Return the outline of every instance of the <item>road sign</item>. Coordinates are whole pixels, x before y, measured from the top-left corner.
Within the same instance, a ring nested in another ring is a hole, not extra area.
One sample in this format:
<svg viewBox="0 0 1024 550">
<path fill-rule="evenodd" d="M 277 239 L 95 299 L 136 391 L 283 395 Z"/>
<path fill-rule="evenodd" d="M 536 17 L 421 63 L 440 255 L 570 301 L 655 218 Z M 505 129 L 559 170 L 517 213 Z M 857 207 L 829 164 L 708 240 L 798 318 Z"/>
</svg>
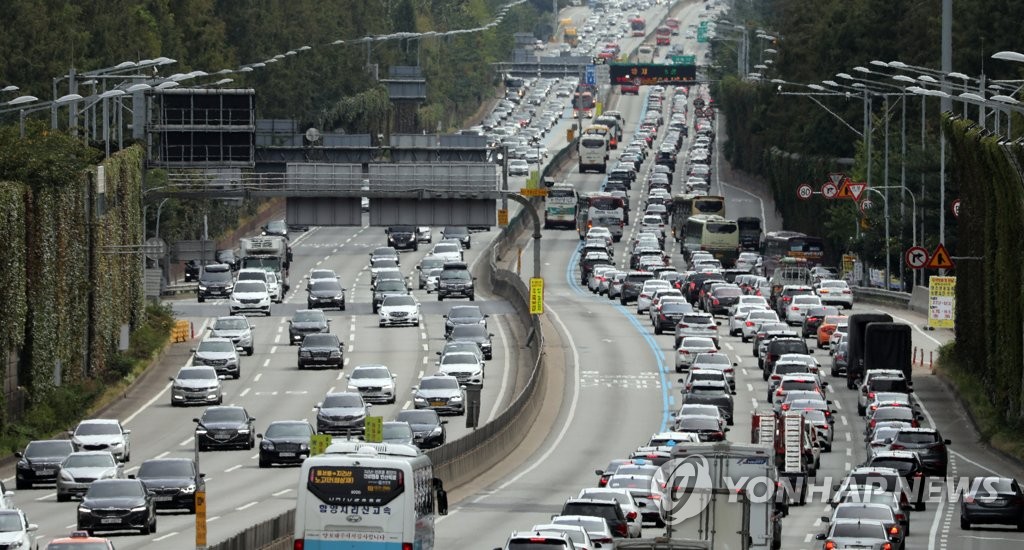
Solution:
<svg viewBox="0 0 1024 550">
<path fill-rule="evenodd" d="M 326 450 L 330 445 L 332 441 L 332 436 L 329 434 L 313 434 L 310 439 L 310 456 L 314 456 L 324 454 Z"/>
<path fill-rule="evenodd" d="M 371 443 L 383 443 L 383 416 L 366 416 L 364 423 L 365 430 L 364 433 L 364 440 Z"/>
<path fill-rule="evenodd" d="M 821 186 L 821 194 L 827 199 L 835 199 L 838 193 L 839 189 L 837 185 L 831 182 L 827 182 Z"/>
<path fill-rule="evenodd" d="M 859 208 L 862 214 L 866 214 L 869 209 L 873 208 L 873 203 L 870 199 L 865 199 L 859 202 Z"/>
<path fill-rule="evenodd" d="M 520 188 L 520 194 L 525 197 L 543 197 L 547 196 L 548 192 L 547 188 Z"/>
<path fill-rule="evenodd" d="M 544 282 L 542 278 L 535 278 L 530 278 L 530 298 L 529 302 L 531 315 L 538 315 L 543 314 Z"/>
<path fill-rule="evenodd" d="M 688 65 L 696 65 L 696 55 L 671 55 L 670 57 L 671 61 L 675 64 Z"/>
<path fill-rule="evenodd" d="M 932 269 L 952 269 L 954 266 L 949 254 L 942 243 L 939 244 L 931 255 L 926 267 Z"/>
<path fill-rule="evenodd" d="M 954 218 L 958 218 L 959 216 L 961 201 L 960 199 L 955 199 L 952 203 L 952 212 L 954 216 Z"/>
<path fill-rule="evenodd" d="M 842 173 L 828 173 L 829 182 L 830 182 L 838 187 L 841 186 L 844 180 L 848 179 L 846 175 Z"/>
<path fill-rule="evenodd" d="M 499 227 L 504 227 L 508 225 L 508 209 L 499 209 L 497 213 L 498 223 Z"/>
<path fill-rule="evenodd" d="M 919 246 L 911 246 L 905 253 L 904 258 L 907 265 L 912 269 L 921 269 L 928 263 L 929 257 L 927 249 Z"/>
<path fill-rule="evenodd" d="M 585 84 L 592 86 L 597 86 L 596 69 L 596 65 L 590 64 L 585 66 Z"/>
<path fill-rule="evenodd" d="M 158 261 L 166 255 L 168 250 L 167 243 L 162 238 L 152 237 L 145 241 L 143 248 L 143 252 L 149 260 Z"/>
<path fill-rule="evenodd" d="M 671 82 L 690 82 L 696 80 L 696 65 L 660 64 L 643 64 L 613 63 L 609 65 L 609 79 L 613 85 L 632 84 L 638 79 L 641 85 L 652 85 Z"/>
<path fill-rule="evenodd" d="M 205 548 L 207 545 L 207 507 L 205 491 L 198 491 L 194 493 L 195 513 L 195 530 L 196 528 L 195 543 L 197 548 Z"/>
<path fill-rule="evenodd" d="M 929 281 L 929 293 L 928 326 L 932 328 L 955 328 L 955 295 L 956 277 L 946 276 L 930 276 Z"/>
<path fill-rule="evenodd" d="M 813 194 L 813 190 L 809 184 L 801 184 L 797 189 L 797 194 L 799 199 L 805 200 L 809 199 Z"/>
<path fill-rule="evenodd" d="M 846 184 L 852 197 L 851 198 L 855 201 L 860 201 L 861 197 L 863 193 L 867 188 L 867 184 L 863 182 L 852 182 L 848 180 Z"/>
</svg>

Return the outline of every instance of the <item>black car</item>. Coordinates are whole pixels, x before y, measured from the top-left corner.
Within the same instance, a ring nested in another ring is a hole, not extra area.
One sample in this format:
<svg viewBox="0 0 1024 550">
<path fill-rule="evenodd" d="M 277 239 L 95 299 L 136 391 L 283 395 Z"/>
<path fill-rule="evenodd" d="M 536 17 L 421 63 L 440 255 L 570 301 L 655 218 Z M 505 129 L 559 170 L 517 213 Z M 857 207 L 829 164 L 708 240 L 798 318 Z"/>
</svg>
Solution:
<svg viewBox="0 0 1024 550">
<path fill-rule="evenodd" d="M 311 425 L 305 421 L 275 421 L 268 426 L 265 432 L 256 436 L 261 440 L 259 452 L 259 468 L 269 467 L 274 464 L 301 464 L 310 454 L 310 441 L 314 431 Z"/>
<path fill-rule="evenodd" d="M 452 307 L 444 316 L 445 320 L 445 337 L 447 337 L 455 326 L 467 324 L 472 325 L 478 324 L 486 327 L 488 315 L 484 314 L 481 310 L 479 306 L 470 305 Z"/>
<path fill-rule="evenodd" d="M 925 468 L 917 454 L 909 451 L 878 450 L 868 459 L 866 466 L 877 468 L 893 468 L 906 480 L 906 486 L 910 492 L 907 498 L 916 504 L 915 509 L 919 511 L 925 510 L 925 498 L 928 493 Z"/>
<path fill-rule="evenodd" d="M 215 260 L 219 263 L 228 265 L 232 271 L 236 271 L 240 269 L 241 260 L 240 258 L 234 249 L 224 249 L 220 250 L 217 250 L 215 254 Z"/>
<path fill-rule="evenodd" d="M 673 431 L 696 434 L 701 442 L 712 442 L 723 441 L 726 439 L 725 432 L 728 428 L 723 429 L 718 418 L 710 416 L 688 415 L 679 418 L 677 423 Z"/>
<path fill-rule="evenodd" d="M 763 365 L 763 379 L 767 380 L 774 368 L 774 364 L 782 355 L 791 353 L 796 354 L 809 355 L 811 352 L 803 338 L 781 337 L 776 337 L 768 343 Z"/>
<path fill-rule="evenodd" d="M 196 492 L 205 492 L 205 474 L 199 472 L 192 458 L 160 458 L 147 460 L 140 465 L 139 470 L 135 477 L 142 482 L 145 488 L 150 494 L 156 508 L 161 509 L 185 509 L 192 513 L 196 512 L 195 497 Z"/>
<path fill-rule="evenodd" d="M 198 302 L 203 303 L 207 297 L 216 296 L 227 298 L 230 297 L 234 287 L 234 282 L 230 265 L 221 263 L 208 265 L 203 268 L 198 278 L 197 295 Z"/>
<path fill-rule="evenodd" d="M 346 308 L 345 290 L 337 280 L 323 280 L 314 280 L 307 288 L 307 308 L 310 309 L 316 308 L 321 309 L 336 307 L 343 312 Z"/>
<path fill-rule="evenodd" d="M 262 233 L 264 235 L 274 235 L 288 238 L 288 226 L 285 220 L 274 220 L 261 227 Z"/>
<path fill-rule="evenodd" d="M 693 308 L 688 303 L 682 302 L 667 302 L 661 305 L 658 315 L 654 320 L 654 330 L 655 334 L 662 334 L 664 330 L 674 331 L 678 323 L 683 317 L 684 314 L 692 312 Z"/>
<path fill-rule="evenodd" d="M 407 422 L 413 430 L 415 445 L 423 449 L 438 447 L 444 444 L 446 440 L 446 428 L 447 420 L 442 420 L 436 410 L 430 409 L 421 409 L 417 410 L 401 410 L 394 420 Z"/>
<path fill-rule="evenodd" d="M 397 249 L 405 249 L 418 250 L 418 243 L 416 227 L 411 225 L 398 225 L 389 227 L 385 230 L 387 237 L 387 246 Z"/>
<path fill-rule="evenodd" d="M 254 418 L 250 416 L 244 408 L 236 406 L 214 406 L 206 409 L 201 417 L 192 419 L 197 425 L 195 432 L 200 452 L 212 449 L 234 448 L 251 449 L 255 447 Z"/>
<path fill-rule="evenodd" d="M 298 310 L 294 315 L 292 319 L 288 320 L 289 328 L 289 345 L 293 345 L 302 342 L 307 335 L 321 333 L 326 333 L 330 331 L 329 321 L 321 310 L 314 309 L 309 309 L 305 310 Z"/>
<path fill-rule="evenodd" d="M 893 437 L 888 450 L 905 450 L 915 452 L 924 466 L 926 475 L 945 477 L 948 472 L 948 451 L 947 446 L 951 444 L 950 440 L 944 439 L 937 430 L 929 428 L 903 428 Z"/>
<path fill-rule="evenodd" d="M 471 237 L 468 227 L 464 226 L 445 226 L 441 233 L 442 240 L 447 239 L 456 239 L 461 242 L 463 249 L 468 250 L 471 248 Z"/>
<path fill-rule="evenodd" d="M 581 499 L 569 499 L 564 504 L 560 515 L 567 516 L 592 516 L 604 518 L 614 537 L 619 538 L 629 538 L 628 522 L 619 504 L 613 500 Z"/>
<path fill-rule="evenodd" d="M 492 340 L 493 334 L 488 332 L 486 326 L 479 324 L 474 325 L 459 325 L 453 328 L 446 338 L 450 341 L 470 341 L 476 343 L 480 348 L 485 360 L 490 360 L 492 357 Z"/>
<path fill-rule="evenodd" d="M 185 263 L 184 278 L 184 282 L 191 282 L 198 281 L 202 268 L 202 264 L 197 260 L 190 260 Z"/>
<path fill-rule="evenodd" d="M 605 265 L 614 266 L 613 260 L 607 253 L 601 252 L 589 252 L 579 260 L 580 276 L 581 285 L 586 285 L 588 281 L 590 273 L 596 265 Z"/>
<path fill-rule="evenodd" d="M 698 404 L 713 405 L 719 408 L 728 425 L 734 425 L 733 415 L 734 409 L 733 398 L 729 387 L 727 383 L 717 383 L 709 381 L 700 381 L 695 383 L 682 393 L 681 400 L 681 404 Z"/>
<path fill-rule="evenodd" d="M 716 287 L 709 293 L 704 296 L 703 310 L 713 315 L 718 314 L 726 314 L 731 307 L 737 303 L 742 293 L 741 289 L 737 286 L 727 284 L 723 284 Z"/>
<path fill-rule="evenodd" d="M 459 297 L 466 297 L 471 301 L 475 301 L 475 291 L 474 278 L 470 273 L 467 264 L 460 262 L 449 262 L 444 264 L 438 275 L 437 287 L 436 289 L 438 301 L 442 301 L 446 298 Z"/>
<path fill-rule="evenodd" d="M 331 366 L 341 369 L 343 365 L 343 344 L 336 334 L 329 333 L 308 334 L 302 341 L 298 351 L 298 368 L 303 369 L 308 366 Z"/>
<path fill-rule="evenodd" d="M 142 482 L 137 479 L 105 479 L 93 481 L 78 507 L 77 516 L 77 529 L 92 534 L 98 531 L 112 531 L 137 530 L 144 535 L 156 532 L 157 520 L 154 501 Z"/>
<path fill-rule="evenodd" d="M 30 442 L 22 452 L 16 452 L 15 456 L 19 459 L 16 465 L 16 490 L 31 489 L 35 483 L 55 483 L 57 473 L 61 463 L 75 450 L 71 440 L 39 440 Z"/>
<path fill-rule="evenodd" d="M 969 530 L 974 525 L 983 524 L 1015 525 L 1018 531 L 1024 530 L 1024 494 L 1016 480 L 1010 478 L 986 477 L 972 479 L 969 491 L 962 498 L 960 505 L 960 525 L 962 530 Z"/>
<path fill-rule="evenodd" d="M 632 301 L 636 301 L 640 294 L 642 288 L 647 280 L 655 278 L 654 274 L 650 272 L 636 271 L 629 271 L 623 281 L 622 288 L 620 295 L 620 304 L 625 305 Z"/>
<path fill-rule="evenodd" d="M 801 333 L 804 338 L 816 336 L 819 328 L 824 321 L 826 316 L 834 316 L 840 314 L 838 308 L 831 306 L 822 306 L 818 307 L 812 307 L 807 311 L 802 324 Z"/>
<path fill-rule="evenodd" d="M 385 297 L 399 295 L 409 295 L 410 292 L 404 280 L 394 279 L 390 279 L 377 282 L 373 289 L 372 306 L 372 312 L 377 313 L 379 308 Z"/>
</svg>

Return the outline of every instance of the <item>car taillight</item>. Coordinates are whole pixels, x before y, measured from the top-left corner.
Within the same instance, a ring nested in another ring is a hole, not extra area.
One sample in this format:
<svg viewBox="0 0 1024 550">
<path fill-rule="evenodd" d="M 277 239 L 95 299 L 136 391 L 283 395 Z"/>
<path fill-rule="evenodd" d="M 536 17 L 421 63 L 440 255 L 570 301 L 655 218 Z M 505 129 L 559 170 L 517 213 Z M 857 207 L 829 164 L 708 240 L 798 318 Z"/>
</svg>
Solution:
<svg viewBox="0 0 1024 550">
<path fill-rule="evenodd" d="M 781 376 L 779 375 L 772 375 L 771 378 L 773 380 L 781 380 Z"/>
<path fill-rule="evenodd" d="M 719 300 L 716 298 L 714 298 L 713 301 L 713 305 L 717 305 L 716 306 L 720 304 Z"/>
<path fill-rule="evenodd" d="M 631 511 L 626 514 L 626 519 L 628 520 L 632 520 L 636 518 L 637 517 L 637 513 L 635 511 Z"/>
<path fill-rule="evenodd" d="M 835 542 L 833 541 L 826 541 L 824 545 L 824 549 L 827 550 L 835 550 L 837 547 Z"/>
<path fill-rule="evenodd" d="M 628 528 L 627 524 L 623 523 L 616 525 L 616 530 L 619 535 L 623 537 L 628 537 Z"/>
<path fill-rule="evenodd" d="M 745 326 L 750 327 L 754 326 L 754 323 L 751 321 L 746 321 Z"/>
<path fill-rule="evenodd" d="M 783 411 L 788 411 L 790 408 L 790 404 L 782 404 L 781 409 Z"/>
<path fill-rule="evenodd" d="M 543 543 L 547 542 L 547 539 L 543 537 L 532 537 L 529 539 L 531 543 Z M 403 543 L 403 550 L 405 550 L 404 547 L 405 546 Z"/>
<path fill-rule="evenodd" d="M 919 424 L 917 420 L 912 420 L 911 423 L 911 427 L 915 428 L 919 427 Z"/>
<path fill-rule="evenodd" d="M 966 496 L 965 498 L 964 496 L 964 502 L 968 504 L 973 504 L 975 501 L 974 497 L 970 496 Z"/>
<path fill-rule="evenodd" d="M 784 296 L 783 298 L 783 302 L 790 302 L 792 298 L 788 296 Z"/>
<path fill-rule="evenodd" d="M 304 539 L 295 539 L 293 545 L 293 550 L 304 550 Z"/>
<path fill-rule="evenodd" d="M 870 428 L 874 428 L 876 424 L 876 420 L 872 419 L 869 423 Z"/>
<path fill-rule="evenodd" d="M 842 293 L 845 294 L 851 294 L 851 291 L 849 290 L 843 290 Z"/>
<path fill-rule="evenodd" d="M 870 399 L 874 399 L 875 395 L 875 393 L 873 392 L 869 392 L 867 396 Z"/>
<path fill-rule="evenodd" d="M 819 427 L 823 429 L 827 429 L 830 427 L 828 423 L 823 423 L 825 424 L 820 424 Z"/>
<path fill-rule="evenodd" d="M 602 538 L 592 539 L 594 542 L 603 543 L 601 544 L 611 543 L 614 541 L 610 538 L 604 537 L 606 538 Z"/>
<path fill-rule="evenodd" d="M 776 395 L 779 396 L 783 395 L 783 389 L 779 388 L 776 392 Z"/>
<path fill-rule="evenodd" d="M 905 514 L 901 513 L 897 513 L 896 515 L 895 513 L 895 518 L 898 522 L 902 522 L 906 520 L 906 518 Z"/>
<path fill-rule="evenodd" d="M 727 368 L 723 370 L 727 374 L 732 374 L 734 373 L 734 369 L 732 368 Z"/>
<path fill-rule="evenodd" d="M 895 536 L 899 534 L 899 527 L 895 526 L 891 526 L 889 530 L 889 534 L 893 536 Z"/>
<path fill-rule="evenodd" d="M 608 482 L 608 478 L 602 476 L 599 480 L 599 487 L 604 487 L 606 486 Z"/>
<path fill-rule="evenodd" d="M 679 349 L 681 350 L 678 350 L 680 354 L 684 354 L 688 355 L 690 352 L 684 349 Z"/>
<path fill-rule="evenodd" d="M 663 312 L 659 314 L 659 319 L 661 320 L 665 320 L 667 319 Z"/>
<path fill-rule="evenodd" d="M 677 325 L 677 328 L 689 328 L 689 325 L 687 324 L 681 324 Z"/>
<path fill-rule="evenodd" d="M 887 542 L 883 544 L 880 550 L 892 550 L 892 544 Z"/>
<path fill-rule="evenodd" d="M 792 312 L 793 311 L 799 311 L 800 309 L 799 307 L 794 305 L 790 308 Z"/>
<path fill-rule="evenodd" d="M 891 444 L 889 448 L 891 450 L 903 450 L 906 448 L 902 445 L 898 444 Z"/>
<path fill-rule="evenodd" d="M 403 542 L 402 545 L 402 550 L 413 550 L 414 546 L 413 543 L 409 542 Z M 542 542 L 546 539 L 541 539 Z"/>
</svg>

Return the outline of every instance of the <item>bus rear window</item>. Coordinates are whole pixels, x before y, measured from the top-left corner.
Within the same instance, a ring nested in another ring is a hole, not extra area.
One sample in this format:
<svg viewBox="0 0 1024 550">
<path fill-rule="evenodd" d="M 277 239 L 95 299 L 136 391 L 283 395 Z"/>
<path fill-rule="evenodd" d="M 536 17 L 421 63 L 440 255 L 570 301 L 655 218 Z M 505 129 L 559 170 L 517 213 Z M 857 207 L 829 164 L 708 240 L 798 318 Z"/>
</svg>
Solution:
<svg viewBox="0 0 1024 550">
<path fill-rule="evenodd" d="M 310 468 L 307 483 L 307 489 L 322 502 L 329 505 L 356 505 L 379 506 L 388 504 L 404 492 L 404 476 L 402 470 L 390 468 L 373 468 L 320 466 Z"/>
<path fill-rule="evenodd" d="M 736 224 L 732 223 L 706 223 L 706 230 L 711 233 L 716 234 L 731 234 L 736 232 L 738 228 Z"/>
<path fill-rule="evenodd" d="M 581 140 L 581 146 L 587 148 L 601 148 L 605 147 L 605 140 L 602 138 L 586 138 Z"/>
</svg>

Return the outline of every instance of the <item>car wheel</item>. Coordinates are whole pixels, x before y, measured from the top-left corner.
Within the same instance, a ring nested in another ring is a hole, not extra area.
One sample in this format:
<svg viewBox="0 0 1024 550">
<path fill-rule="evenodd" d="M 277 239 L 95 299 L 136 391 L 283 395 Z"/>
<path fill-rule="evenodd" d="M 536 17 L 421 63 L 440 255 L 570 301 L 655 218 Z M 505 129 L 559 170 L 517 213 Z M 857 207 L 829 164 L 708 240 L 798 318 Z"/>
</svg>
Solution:
<svg viewBox="0 0 1024 550">
<path fill-rule="evenodd" d="M 475 294 L 471 294 L 469 297 L 470 302 L 471 301 L 475 301 Z"/>
<path fill-rule="evenodd" d="M 150 533 L 156 533 L 157 531 L 157 520 L 155 516 L 154 514 L 154 516 L 151 523 L 149 527 Z"/>
<path fill-rule="evenodd" d="M 251 437 L 247 445 L 247 449 L 251 450 L 255 448 L 255 439 Z"/>
<path fill-rule="evenodd" d="M 661 328 L 660 324 L 656 324 L 654 328 L 654 333 L 657 335 L 661 335 L 663 332 L 662 328 Z"/>
<path fill-rule="evenodd" d="M 245 349 L 245 351 L 247 356 L 252 356 L 254 352 L 254 347 L 249 347 Z"/>
<path fill-rule="evenodd" d="M 16 489 L 19 490 L 32 489 L 32 483 L 28 481 L 24 480 L 16 479 Z"/>
<path fill-rule="evenodd" d="M 960 528 L 963 530 L 969 530 L 971 529 L 971 525 L 970 521 L 969 521 L 962 516 L 961 515 L 960 524 Z"/>
<path fill-rule="evenodd" d="M 142 535 L 149 535 L 151 532 L 151 523 L 147 523 L 146 525 L 139 529 L 139 533 Z"/>
<path fill-rule="evenodd" d="M 746 336 L 741 336 L 741 342 L 745 343 L 749 343 L 749 338 L 745 337 Z"/>
<path fill-rule="evenodd" d="M 233 374 L 232 378 L 237 381 L 240 377 L 240 369 L 239 371 L 234 374 Z"/>
<path fill-rule="evenodd" d="M 207 445 L 201 442 L 198 444 L 198 448 L 199 452 L 204 452 L 208 450 L 208 449 Z"/>
<path fill-rule="evenodd" d="M 70 496 L 71 495 L 59 492 L 56 495 L 57 502 L 66 502 L 70 500 Z"/>
<path fill-rule="evenodd" d="M 439 292 L 437 296 L 439 302 L 444 300 L 444 297 Z"/>
<path fill-rule="evenodd" d="M 865 416 L 866 414 L 866 407 L 859 404 L 858 403 L 857 410 L 858 416 Z"/>
<path fill-rule="evenodd" d="M 271 466 L 273 464 L 269 461 L 265 460 L 262 458 L 259 459 L 258 467 L 261 468 L 267 468 Z"/>
<path fill-rule="evenodd" d="M 299 370 L 304 370 L 305 366 L 302 364 L 300 363 L 297 365 Z"/>
<path fill-rule="evenodd" d="M 201 295 L 200 294 L 197 298 L 198 303 L 204 303 L 205 301 L 205 297 Z"/>
<path fill-rule="evenodd" d="M 218 405 L 222 405 L 223 403 L 223 396 L 220 396 L 217 401 L 216 404 Z"/>
<path fill-rule="evenodd" d="M 344 302 L 342 302 L 339 309 L 341 310 L 339 311 L 345 311 L 346 309 L 346 303 Z"/>
</svg>

